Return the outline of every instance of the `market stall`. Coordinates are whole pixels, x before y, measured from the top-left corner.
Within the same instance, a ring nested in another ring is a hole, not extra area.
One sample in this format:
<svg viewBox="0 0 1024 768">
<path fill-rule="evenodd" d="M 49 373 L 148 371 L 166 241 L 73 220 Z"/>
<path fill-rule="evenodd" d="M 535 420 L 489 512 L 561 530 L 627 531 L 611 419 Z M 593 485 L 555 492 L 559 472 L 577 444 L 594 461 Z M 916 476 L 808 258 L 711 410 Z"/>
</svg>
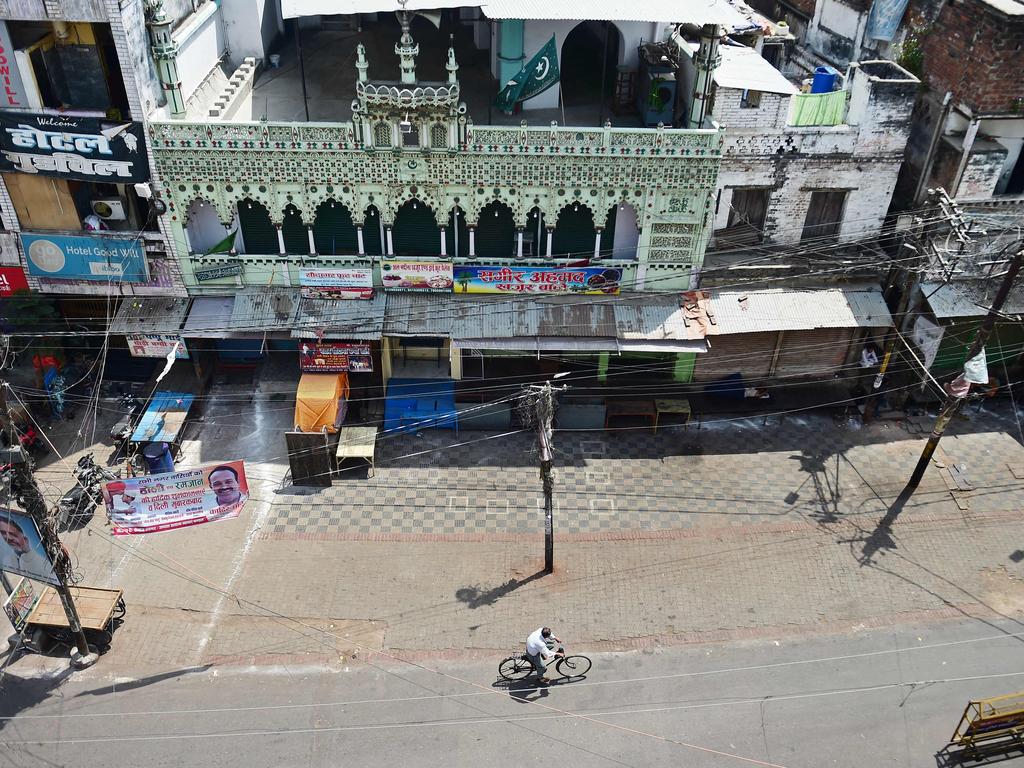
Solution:
<svg viewBox="0 0 1024 768">
<path fill-rule="evenodd" d="M 135 449 L 141 451 L 145 457 L 150 472 L 162 472 L 173 471 L 173 457 L 177 451 L 189 413 L 196 397 L 190 393 L 165 391 L 157 391 L 151 398 L 130 439 Z"/>
<path fill-rule="evenodd" d="M 306 373 L 301 376 L 296 393 L 295 422 L 295 431 L 308 432 L 336 432 L 344 422 L 350 393 L 348 373 L 325 374 Z"/>
</svg>

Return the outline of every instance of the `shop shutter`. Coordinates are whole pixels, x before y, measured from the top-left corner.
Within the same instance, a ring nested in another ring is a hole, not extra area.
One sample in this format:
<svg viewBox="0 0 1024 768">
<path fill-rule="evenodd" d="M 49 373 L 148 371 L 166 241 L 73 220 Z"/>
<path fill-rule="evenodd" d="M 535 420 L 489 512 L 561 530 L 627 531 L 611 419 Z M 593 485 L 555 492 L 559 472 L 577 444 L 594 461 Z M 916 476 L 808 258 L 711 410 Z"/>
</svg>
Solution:
<svg viewBox="0 0 1024 768">
<path fill-rule="evenodd" d="M 332 200 L 323 203 L 317 208 L 313 227 L 314 241 L 318 255 L 353 255 L 358 253 L 358 242 L 356 230 L 349 210 L 344 206 Z M 376 219 L 374 219 L 373 224 L 379 235 Z M 364 248 L 366 245 L 366 233 L 364 229 Z"/>
<path fill-rule="evenodd" d="M 431 208 L 418 201 L 411 201 L 402 206 L 396 214 L 392 237 L 392 242 L 395 255 L 401 257 L 417 256 L 430 257 L 438 257 L 440 252 L 440 231 Z"/>
<path fill-rule="evenodd" d="M 769 372 L 777 338 L 778 332 L 770 331 L 741 334 L 732 334 L 707 337 L 711 347 L 706 353 L 698 354 L 693 373 L 693 382 L 710 382 L 738 373 L 747 381 L 759 381 L 765 379 Z"/>
<path fill-rule="evenodd" d="M 469 232 L 464 212 L 457 208 L 449 214 L 446 236 L 446 248 L 448 256 L 455 256 L 463 258 L 469 256 Z M 476 245 L 477 253 L 480 253 L 479 231 L 476 236 Z"/>
<path fill-rule="evenodd" d="M 552 247 L 554 256 L 563 256 L 575 258 L 585 258 L 593 255 L 594 248 L 594 239 L 595 233 L 593 215 L 591 211 L 586 205 L 574 204 L 564 207 L 560 214 L 554 231 Z"/>
<path fill-rule="evenodd" d="M 284 241 L 286 253 L 301 255 L 309 254 L 309 241 L 307 229 L 298 209 L 290 204 L 285 210 L 282 228 L 282 236 Z"/>
<path fill-rule="evenodd" d="M 820 329 L 785 332 L 773 378 L 829 378 L 842 367 L 847 356 L 856 328 L 826 328 Z"/>
<path fill-rule="evenodd" d="M 516 255 L 516 238 L 514 218 L 511 209 L 499 202 L 493 202 L 484 208 L 481 212 L 475 237 L 476 255 L 482 259 L 506 259 Z"/>
<path fill-rule="evenodd" d="M 276 230 L 270 219 L 267 209 L 260 203 L 246 199 L 238 204 L 239 220 L 245 246 L 245 253 L 252 254 L 278 254 L 279 248 Z"/>
<path fill-rule="evenodd" d="M 370 206 L 366 211 L 364 219 L 363 234 L 364 249 L 366 254 L 371 255 L 383 255 L 383 245 L 381 237 L 380 217 L 378 211 L 374 206 Z"/>
</svg>

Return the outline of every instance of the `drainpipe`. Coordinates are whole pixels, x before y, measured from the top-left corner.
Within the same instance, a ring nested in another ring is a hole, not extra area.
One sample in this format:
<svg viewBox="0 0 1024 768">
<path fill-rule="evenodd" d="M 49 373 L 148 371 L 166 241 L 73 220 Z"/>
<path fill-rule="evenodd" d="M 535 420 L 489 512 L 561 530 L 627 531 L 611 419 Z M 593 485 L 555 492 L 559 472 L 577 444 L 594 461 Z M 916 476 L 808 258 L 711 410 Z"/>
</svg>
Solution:
<svg viewBox="0 0 1024 768">
<path fill-rule="evenodd" d="M 175 119 L 184 119 L 186 112 L 176 60 L 178 49 L 172 37 L 172 20 L 168 18 L 163 8 L 163 0 L 156 0 L 150 4 L 150 15 L 148 23 L 150 31 L 152 55 L 157 65 L 158 76 L 164 91 L 170 118 Z"/>
<path fill-rule="evenodd" d="M 932 167 L 936 150 L 951 108 L 952 92 L 947 90 L 942 101 L 942 108 L 930 141 L 920 176 L 918 180 L 913 198 L 912 205 L 916 206 L 920 201 L 922 192 L 926 186 Z"/>
<path fill-rule="evenodd" d="M 955 199 L 957 197 L 959 189 L 967 164 L 969 160 L 972 147 L 980 127 L 980 119 L 974 119 L 969 125 L 965 133 L 963 141 L 963 149 L 961 158 L 958 166 L 957 171 L 949 192 L 950 196 Z"/>
<path fill-rule="evenodd" d="M 692 129 L 699 129 L 708 115 L 713 86 L 714 74 L 721 60 L 719 52 L 719 26 L 712 24 L 706 24 L 701 29 L 699 49 L 694 56 L 693 61 L 696 68 L 696 78 L 692 98 L 688 127 Z"/>
</svg>

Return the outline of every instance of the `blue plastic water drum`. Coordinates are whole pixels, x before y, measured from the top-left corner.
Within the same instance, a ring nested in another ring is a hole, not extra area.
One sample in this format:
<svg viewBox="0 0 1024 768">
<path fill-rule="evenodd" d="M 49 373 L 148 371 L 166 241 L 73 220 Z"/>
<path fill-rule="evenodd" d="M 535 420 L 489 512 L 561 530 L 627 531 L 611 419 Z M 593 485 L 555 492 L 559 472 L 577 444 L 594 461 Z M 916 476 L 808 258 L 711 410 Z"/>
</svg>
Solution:
<svg viewBox="0 0 1024 768">
<path fill-rule="evenodd" d="M 156 443 L 149 443 L 142 451 L 144 459 L 150 474 L 157 474 L 170 472 L 174 472 L 174 464 L 170 446 L 165 442 L 158 442 Z"/>
<path fill-rule="evenodd" d="M 815 68 L 811 88 L 811 94 L 824 93 L 830 93 L 835 90 L 839 75 L 839 71 L 830 66 L 820 66 Z"/>
</svg>

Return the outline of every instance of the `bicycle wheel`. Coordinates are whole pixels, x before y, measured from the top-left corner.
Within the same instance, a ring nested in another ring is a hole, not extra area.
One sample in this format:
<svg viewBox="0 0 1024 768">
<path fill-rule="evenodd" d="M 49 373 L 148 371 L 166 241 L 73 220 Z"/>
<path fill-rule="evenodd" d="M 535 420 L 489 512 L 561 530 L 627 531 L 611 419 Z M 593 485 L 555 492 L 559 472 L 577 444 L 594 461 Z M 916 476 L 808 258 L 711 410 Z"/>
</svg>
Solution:
<svg viewBox="0 0 1024 768">
<path fill-rule="evenodd" d="M 500 663 L 498 671 L 500 676 L 504 679 L 510 681 L 515 681 L 524 679 L 530 674 L 532 667 L 529 661 L 521 656 L 509 656 Z"/>
<path fill-rule="evenodd" d="M 580 655 L 574 655 L 563 658 L 557 662 L 556 669 L 560 674 L 566 677 L 581 677 L 585 675 L 591 667 L 592 663 L 588 657 Z"/>
</svg>

